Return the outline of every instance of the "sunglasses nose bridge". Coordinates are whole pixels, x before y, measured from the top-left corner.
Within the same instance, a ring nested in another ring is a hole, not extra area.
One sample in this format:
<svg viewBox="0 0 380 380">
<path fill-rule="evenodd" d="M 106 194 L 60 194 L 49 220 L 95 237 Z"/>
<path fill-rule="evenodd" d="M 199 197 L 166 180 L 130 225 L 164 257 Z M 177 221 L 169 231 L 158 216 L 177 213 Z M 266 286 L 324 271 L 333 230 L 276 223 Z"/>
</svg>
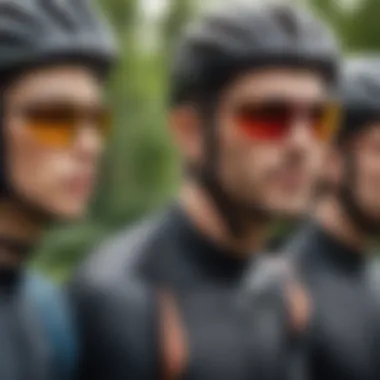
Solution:
<svg viewBox="0 0 380 380">
<path fill-rule="evenodd" d="M 82 121 L 78 126 L 74 144 L 75 148 L 83 152 L 86 152 L 92 154 L 97 154 L 101 152 L 103 148 L 103 139 L 99 131 L 93 126 L 91 122 L 87 121 Z"/>
<path fill-rule="evenodd" d="M 314 135 L 313 126 L 310 125 L 310 122 L 306 116 L 301 113 L 294 116 L 291 122 L 288 133 L 287 139 L 293 144 L 299 146 L 308 147 L 314 140 Z"/>
</svg>

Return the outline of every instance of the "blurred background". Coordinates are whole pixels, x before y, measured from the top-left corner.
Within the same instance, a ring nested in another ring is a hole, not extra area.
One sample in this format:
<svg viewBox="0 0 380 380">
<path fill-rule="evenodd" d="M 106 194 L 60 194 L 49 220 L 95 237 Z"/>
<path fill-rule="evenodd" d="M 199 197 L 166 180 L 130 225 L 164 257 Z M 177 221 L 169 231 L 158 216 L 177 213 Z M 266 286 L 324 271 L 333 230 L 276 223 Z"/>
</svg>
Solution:
<svg viewBox="0 0 380 380">
<path fill-rule="evenodd" d="M 166 86 L 166 76 L 172 48 L 183 25 L 205 7 L 212 3 L 233 2 L 234 0 L 94 0 L 110 20 L 119 39 L 122 52 L 121 61 L 108 86 L 108 100 L 114 112 L 114 128 L 104 165 L 103 176 L 88 217 L 83 222 L 67 226 L 55 226 L 45 237 L 35 255 L 35 265 L 57 280 L 64 280 L 76 265 L 102 240 L 109 235 L 133 222 L 147 213 L 169 202 L 176 190 L 180 177 L 179 161 L 173 148 L 165 124 Z M 312 8 L 330 24 L 341 38 L 346 54 L 358 52 L 380 50 L 380 0 L 297 0 L 293 2 Z M 274 1 L 266 0 L 246 0 L 264 3 Z"/>
</svg>

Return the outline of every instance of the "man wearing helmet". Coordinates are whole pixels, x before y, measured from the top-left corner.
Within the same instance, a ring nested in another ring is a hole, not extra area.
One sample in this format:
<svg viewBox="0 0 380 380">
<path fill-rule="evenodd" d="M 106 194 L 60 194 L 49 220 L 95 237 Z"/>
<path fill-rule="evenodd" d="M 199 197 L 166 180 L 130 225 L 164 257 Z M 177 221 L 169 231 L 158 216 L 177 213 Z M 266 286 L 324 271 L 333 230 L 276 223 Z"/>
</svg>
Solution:
<svg viewBox="0 0 380 380">
<path fill-rule="evenodd" d="M 367 380 L 380 378 L 378 354 L 380 345 L 380 300 L 379 296 L 380 274 L 379 264 L 370 253 L 371 242 L 379 236 L 380 228 L 380 56 L 366 56 L 348 60 L 344 68 L 339 92 L 343 109 L 341 127 L 333 150 L 329 155 L 323 174 L 324 190 L 317 203 L 310 222 L 305 224 L 286 247 L 284 256 L 293 269 L 293 273 L 301 280 L 314 306 L 310 326 L 305 338 L 308 356 L 308 377 L 312 380 L 322 379 L 347 380 Z"/>
<path fill-rule="evenodd" d="M 55 380 L 71 378 L 75 348 L 68 312 L 62 295 L 47 281 L 25 269 L 27 256 L 45 228 L 53 221 L 75 219 L 82 216 L 91 194 L 103 145 L 106 120 L 102 97 L 102 81 L 114 59 L 115 47 L 107 28 L 86 0 L 67 1 L 3 0 L 0 4 L 0 54 L 1 144 L 0 193 L 0 379 L 5 380 Z"/>
<path fill-rule="evenodd" d="M 186 173 L 177 202 L 168 211 L 106 243 L 85 263 L 72 283 L 71 294 L 76 306 L 83 347 L 82 379 L 145 379 L 186 377 L 190 379 L 245 379 L 261 370 L 262 377 L 284 376 L 277 350 L 287 332 L 284 315 L 276 311 L 273 319 L 265 318 L 271 328 L 257 328 L 257 314 L 239 291 L 240 280 L 251 261 L 251 253 L 261 248 L 272 221 L 301 211 L 307 205 L 324 148 L 332 132 L 330 92 L 336 74 L 338 51 L 327 29 L 311 16 L 291 8 L 278 7 L 259 9 L 246 5 L 229 7 L 202 17 L 183 37 L 174 59 L 171 78 L 172 92 L 169 116 L 170 129 L 183 158 Z M 252 360 L 261 349 L 261 344 L 269 346 L 261 361 Z M 278 326 L 273 343 L 265 333 L 274 331 Z"/>
</svg>

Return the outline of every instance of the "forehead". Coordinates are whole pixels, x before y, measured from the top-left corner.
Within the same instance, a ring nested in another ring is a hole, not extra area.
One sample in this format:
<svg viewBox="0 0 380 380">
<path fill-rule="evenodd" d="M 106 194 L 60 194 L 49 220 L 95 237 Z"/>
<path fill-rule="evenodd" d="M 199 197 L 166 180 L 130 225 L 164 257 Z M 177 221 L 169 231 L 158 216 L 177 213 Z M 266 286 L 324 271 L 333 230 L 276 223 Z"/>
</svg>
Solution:
<svg viewBox="0 0 380 380">
<path fill-rule="evenodd" d="M 93 100 L 100 97 L 101 90 L 100 83 L 93 71 L 85 67 L 72 65 L 60 66 L 38 69 L 29 72 L 15 81 L 7 90 L 7 98 L 8 102 L 31 99 L 36 99 L 47 100 L 57 98 L 62 98 L 74 100 Z"/>
<path fill-rule="evenodd" d="M 328 95 L 328 88 L 326 83 L 323 78 L 314 71 L 302 69 L 274 68 L 267 68 L 269 69 L 255 70 L 244 74 L 237 78 L 234 82 L 229 85 L 223 96 L 228 99 L 280 97 L 284 97 L 300 101 L 324 98 Z"/>
</svg>

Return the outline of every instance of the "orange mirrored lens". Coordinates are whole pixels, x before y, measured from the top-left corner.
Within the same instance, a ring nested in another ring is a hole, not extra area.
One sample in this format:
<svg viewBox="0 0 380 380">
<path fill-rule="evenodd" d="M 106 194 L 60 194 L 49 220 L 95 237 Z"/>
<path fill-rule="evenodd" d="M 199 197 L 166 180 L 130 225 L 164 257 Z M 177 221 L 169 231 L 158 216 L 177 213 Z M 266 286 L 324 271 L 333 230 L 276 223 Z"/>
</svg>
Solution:
<svg viewBox="0 0 380 380">
<path fill-rule="evenodd" d="M 48 146 L 60 148 L 69 146 L 75 139 L 82 125 L 88 125 L 94 128 L 102 138 L 106 138 L 110 130 L 110 119 L 108 111 L 104 109 L 96 109 L 92 110 L 88 109 L 76 109 L 73 107 L 55 106 L 45 107 L 38 107 L 30 108 L 25 112 L 24 119 L 25 125 L 36 140 Z"/>
<path fill-rule="evenodd" d="M 337 133 L 339 129 L 340 125 L 341 117 L 341 111 L 339 106 L 335 103 L 331 103 L 330 105 L 325 108 L 323 116 L 320 121 L 316 123 L 315 128 L 317 136 L 320 140 L 327 141 L 331 141 Z"/>
<path fill-rule="evenodd" d="M 50 124 L 48 121 L 38 120 L 28 120 L 27 126 L 30 131 L 35 139 L 41 143 L 48 146 L 60 148 L 61 147 L 65 147 L 71 144 L 75 136 L 75 125 L 55 122 Z"/>
</svg>

